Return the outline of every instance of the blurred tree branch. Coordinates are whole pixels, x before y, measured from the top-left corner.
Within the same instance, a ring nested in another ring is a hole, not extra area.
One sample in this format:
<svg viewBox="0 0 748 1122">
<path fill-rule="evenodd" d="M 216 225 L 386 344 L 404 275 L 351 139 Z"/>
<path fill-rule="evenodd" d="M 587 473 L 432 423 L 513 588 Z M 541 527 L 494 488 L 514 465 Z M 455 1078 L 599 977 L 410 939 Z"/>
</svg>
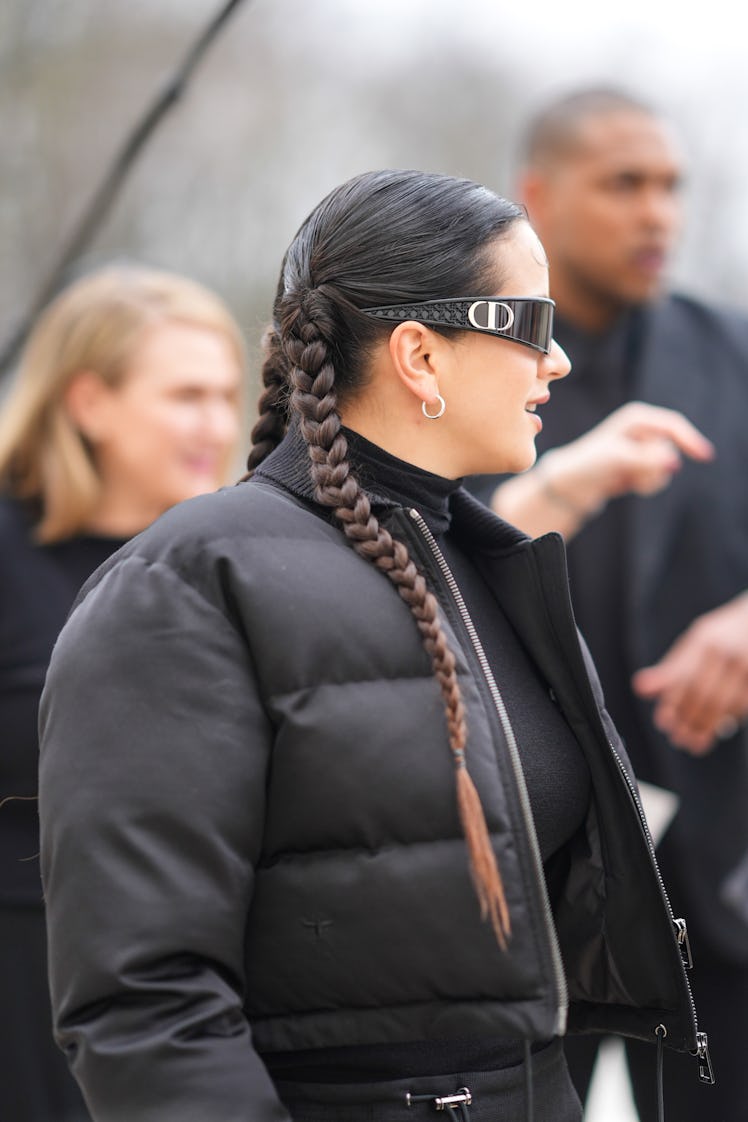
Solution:
<svg viewBox="0 0 748 1122">
<path fill-rule="evenodd" d="M 161 120 L 183 96 L 193 72 L 214 39 L 236 10 L 246 0 L 228 0 L 208 23 L 152 103 L 130 132 L 65 244 L 61 253 L 38 290 L 27 312 L 0 352 L 0 377 L 8 370 L 30 331 L 36 318 L 61 286 L 68 268 L 89 242 L 115 199 L 132 165 Z"/>
</svg>

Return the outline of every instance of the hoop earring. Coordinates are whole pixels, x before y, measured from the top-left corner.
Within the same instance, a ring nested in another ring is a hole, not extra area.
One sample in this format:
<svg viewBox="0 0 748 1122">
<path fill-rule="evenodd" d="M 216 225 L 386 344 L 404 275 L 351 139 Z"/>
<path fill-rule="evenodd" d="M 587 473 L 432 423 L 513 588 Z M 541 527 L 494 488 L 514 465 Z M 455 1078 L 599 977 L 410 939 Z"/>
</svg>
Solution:
<svg viewBox="0 0 748 1122">
<path fill-rule="evenodd" d="M 424 416 L 428 419 L 438 419 L 444 414 L 446 406 L 445 400 L 441 395 L 437 393 L 436 398 L 439 404 L 439 411 L 431 415 L 427 410 L 427 404 L 424 400 L 422 403 L 422 411 Z"/>
</svg>

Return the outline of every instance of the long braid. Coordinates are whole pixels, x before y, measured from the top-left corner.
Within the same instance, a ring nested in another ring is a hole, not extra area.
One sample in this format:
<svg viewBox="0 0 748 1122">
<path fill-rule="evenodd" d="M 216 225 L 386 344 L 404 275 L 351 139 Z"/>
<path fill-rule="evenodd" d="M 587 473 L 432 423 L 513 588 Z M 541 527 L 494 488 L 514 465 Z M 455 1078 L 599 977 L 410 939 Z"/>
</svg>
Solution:
<svg viewBox="0 0 748 1122">
<path fill-rule="evenodd" d="M 414 616 L 440 688 L 444 704 L 451 750 L 455 761 L 458 809 L 468 848 L 471 871 L 483 917 L 489 917 L 499 945 L 505 950 L 511 924 L 502 882 L 480 800 L 466 766 L 465 751 L 467 735 L 464 708 L 456 672 L 456 662 L 440 622 L 437 601 L 411 559 L 405 544 L 393 538 L 372 513 L 369 500 L 352 472 L 338 410 L 334 367 L 331 354 L 335 328 L 323 286 L 297 299 L 285 299 L 286 312 L 281 323 L 281 336 L 289 365 L 292 389 L 291 406 L 300 418 L 300 429 L 308 447 L 316 500 L 333 511 L 354 551 L 377 567 L 391 580 Z"/>
<path fill-rule="evenodd" d="M 265 331 L 262 342 L 265 358 L 262 370 L 262 381 L 264 388 L 258 403 L 259 417 L 251 432 L 252 447 L 247 462 L 248 471 L 243 478 L 248 480 L 259 465 L 281 441 L 288 427 L 289 407 L 288 366 L 276 327 L 272 324 Z"/>
</svg>

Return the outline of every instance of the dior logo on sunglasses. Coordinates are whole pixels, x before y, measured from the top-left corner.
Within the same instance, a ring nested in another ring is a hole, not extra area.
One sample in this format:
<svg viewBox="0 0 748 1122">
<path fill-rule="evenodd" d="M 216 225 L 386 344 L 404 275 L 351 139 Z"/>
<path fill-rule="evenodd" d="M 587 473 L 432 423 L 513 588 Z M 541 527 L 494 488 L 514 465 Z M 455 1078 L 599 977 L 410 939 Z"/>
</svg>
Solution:
<svg viewBox="0 0 748 1122">
<path fill-rule="evenodd" d="M 502 332 L 506 332 L 510 330 L 514 322 L 515 317 L 512 308 L 506 303 L 499 301 L 480 300 L 473 303 L 467 310 L 467 315 L 470 322 L 476 329 Z"/>
<path fill-rule="evenodd" d="M 552 345 L 553 314 L 554 302 L 548 297 L 472 297 L 438 299 L 394 305 L 377 306 L 360 309 L 363 314 L 384 321 L 396 323 L 412 320 L 433 326 L 446 327 L 492 334 L 499 338 L 513 341 L 548 355 Z"/>
</svg>

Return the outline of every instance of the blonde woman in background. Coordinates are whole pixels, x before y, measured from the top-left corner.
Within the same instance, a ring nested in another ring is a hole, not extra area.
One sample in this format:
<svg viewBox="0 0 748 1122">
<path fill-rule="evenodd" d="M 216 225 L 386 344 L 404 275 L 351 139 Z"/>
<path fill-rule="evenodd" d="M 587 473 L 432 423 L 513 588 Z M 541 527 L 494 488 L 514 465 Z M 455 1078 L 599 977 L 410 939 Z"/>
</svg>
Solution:
<svg viewBox="0 0 748 1122">
<path fill-rule="evenodd" d="M 228 480 L 235 452 L 244 361 L 242 333 L 218 296 L 186 278 L 139 267 L 102 269 L 73 283 L 44 312 L 30 337 L 15 382 L 0 411 L 0 721 L 3 731 L 0 765 L 0 909 L 0 1053 L 4 1058 L 0 1089 L 0 1118 L 15 1122 L 71 1122 L 88 1117 L 80 1095 L 52 1038 L 46 974 L 44 918 L 39 874 L 36 790 L 38 703 L 52 647 L 81 583 L 121 545 L 180 500 L 218 488 Z"/>
</svg>

